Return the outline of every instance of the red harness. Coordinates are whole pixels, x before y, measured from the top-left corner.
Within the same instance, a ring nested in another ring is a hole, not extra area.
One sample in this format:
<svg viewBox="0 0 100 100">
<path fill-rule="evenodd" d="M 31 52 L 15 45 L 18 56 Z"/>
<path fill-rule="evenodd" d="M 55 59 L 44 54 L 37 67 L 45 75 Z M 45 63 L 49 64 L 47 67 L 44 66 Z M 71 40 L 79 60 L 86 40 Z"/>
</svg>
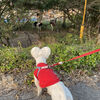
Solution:
<svg viewBox="0 0 100 100">
<path fill-rule="evenodd" d="M 37 66 L 37 68 L 34 72 L 35 77 L 39 80 L 40 87 L 44 88 L 48 86 L 52 85 L 58 82 L 59 82 L 59 78 L 57 76 L 53 71 L 53 70 L 49 68 L 47 64 L 43 63 L 39 63 Z M 51 67 L 62 64 L 62 63 L 73 60 L 80 58 L 85 56 L 90 55 L 92 54 L 100 51 L 100 49 L 96 49 L 96 50 L 91 51 L 87 53 L 81 55 L 68 60 L 61 62 L 59 62 L 50 66 Z M 46 66 L 47 66 L 47 68 L 42 68 Z"/>
<path fill-rule="evenodd" d="M 49 68 L 47 64 L 43 63 L 39 63 L 37 66 L 37 68 L 34 72 L 35 77 L 39 80 L 39 84 L 41 88 L 44 88 L 54 84 L 60 81 L 59 80 L 59 79 L 52 69 Z"/>
</svg>

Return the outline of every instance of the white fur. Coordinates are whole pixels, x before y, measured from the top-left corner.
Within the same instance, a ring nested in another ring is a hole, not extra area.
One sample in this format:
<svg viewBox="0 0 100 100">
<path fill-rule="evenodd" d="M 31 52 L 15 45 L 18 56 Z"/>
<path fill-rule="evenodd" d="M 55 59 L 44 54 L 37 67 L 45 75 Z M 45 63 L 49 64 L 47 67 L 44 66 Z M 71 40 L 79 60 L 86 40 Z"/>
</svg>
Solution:
<svg viewBox="0 0 100 100">
<path fill-rule="evenodd" d="M 57 83 L 48 87 L 47 88 L 49 94 L 51 95 L 52 99 L 53 100 L 73 100 L 73 98 L 70 91 L 69 90 L 63 83 L 63 81 L 62 83 L 61 81 Z"/>
<path fill-rule="evenodd" d="M 51 96 L 52 100 L 73 100 L 73 99 L 72 95 L 70 91 L 63 83 L 63 81 L 62 83 L 61 81 L 53 85 L 47 87 L 47 90 L 48 92 Z M 41 63 L 46 63 L 46 60 L 49 56 L 51 52 L 50 48 L 49 47 L 45 47 L 41 49 L 37 47 L 33 47 L 35 48 L 32 48 L 31 53 L 34 58 L 35 58 L 36 62 L 36 64 Z M 34 75 L 35 83 L 35 84 L 38 90 L 38 96 L 42 93 L 42 89 L 39 85 L 39 82 L 35 76 Z"/>
<path fill-rule="evenodd" d="M 36 65 L 39 63 L 46 63 L 46 59 L 42 57 L 38 57 L 36 61 Z"/>
<path fill-rule="evenodd" d="M 51 52 L 50 48 L 48 47 L 43 47 L 41 50 L 39 47 L 35 47 L 31 49 L 31 55 L 35 58 L 36 62 L 36 66 L 38 63 L 46 63 L 46 60 L 49 56 Z"/>
<path fill-rule="evenodd" d="M 39 85 L 39 82 L 35 76 L 34 75 L 35 84 L 37 88 L 37 92 L 39 92 L 37 94 L 38 96 L 41 95 L 42 91 L 42 89 Z"/>
<path fill-rule="evenodd" d="M 40 47 L 39 49 L 39 47 L 35 47 L 31 49 L 31 54 L 36 60 L 39 56 Z"/>
</svg>

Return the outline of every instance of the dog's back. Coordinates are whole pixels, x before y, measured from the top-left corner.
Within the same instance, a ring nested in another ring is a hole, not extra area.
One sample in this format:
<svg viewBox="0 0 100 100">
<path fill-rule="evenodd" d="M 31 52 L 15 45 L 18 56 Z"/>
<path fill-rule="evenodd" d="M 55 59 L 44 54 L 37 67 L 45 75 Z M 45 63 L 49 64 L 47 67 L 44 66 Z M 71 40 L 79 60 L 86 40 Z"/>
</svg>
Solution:
<svg viewBox="0 0 100 100">
<path fill-rule="evenodd" d="M 61 81 L 51 86 L 47 87 L 49 95 L 50 94 L 52 98 L 52 100 L 73 100 L 73 99 L 72 95 L 70 91 L 63 83 L 63 81 L 62 83 Z"/>
</svg>

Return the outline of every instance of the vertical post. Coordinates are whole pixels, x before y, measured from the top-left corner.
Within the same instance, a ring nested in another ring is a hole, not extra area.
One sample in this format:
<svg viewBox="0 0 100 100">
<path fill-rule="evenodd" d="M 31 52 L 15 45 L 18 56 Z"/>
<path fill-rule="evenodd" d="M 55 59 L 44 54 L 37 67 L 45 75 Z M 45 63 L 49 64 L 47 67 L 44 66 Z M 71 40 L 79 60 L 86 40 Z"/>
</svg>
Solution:
<svg viewBox="0 0 100 100">
<path fill-rule="evenodd" d="M 82 23 L 80 30 L 80 38 L 81 44 L 83 42 L 83 38 L 84 26 L 85 17 L 86 11 L 87 0 L 85 0 L 84 10 Z"/>
</svg>

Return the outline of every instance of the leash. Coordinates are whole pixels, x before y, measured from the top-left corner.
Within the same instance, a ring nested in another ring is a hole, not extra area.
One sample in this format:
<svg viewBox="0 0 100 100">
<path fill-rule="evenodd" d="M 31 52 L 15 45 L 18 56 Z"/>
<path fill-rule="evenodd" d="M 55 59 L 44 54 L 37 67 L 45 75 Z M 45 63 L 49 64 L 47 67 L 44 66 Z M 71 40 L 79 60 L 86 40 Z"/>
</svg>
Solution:
<svg viewBox="0 0 100 100">
<path fill-rule="evenodd" d="M 90 55 L 92 54 L 100 51 L 100 49 L 96 49 L 96 50 L 91 51 L 87 53 L 83 54 L 79 56 L 74 57 L 68 60 L 56 63 L 50 66 L 51 67 L 52 67 L 63 64 L 65 62 L 66 62 L 80 58 L 85 56 Z"/>
<path fill-rule="evenodd" d="M 56 63 L 50 66 L 49 67 L 49 68 L 52 67 L 63 64 L 65 62 L 66 62 L 80 58 L 85 56 L 90 55 L 92 54 L 100 51 L 100 49 L 96 49 L 96 50 L 91 51 L 87 53 L 83 54 L 79 56 L 77 56 L 65 61 Z M 38 76 L 40 69 L 39 67 L 39 70 L 37 74 L 37 76 Z M 34 78 L 33 80 L 30 82 L 34 82 Z"/>
</svg>

